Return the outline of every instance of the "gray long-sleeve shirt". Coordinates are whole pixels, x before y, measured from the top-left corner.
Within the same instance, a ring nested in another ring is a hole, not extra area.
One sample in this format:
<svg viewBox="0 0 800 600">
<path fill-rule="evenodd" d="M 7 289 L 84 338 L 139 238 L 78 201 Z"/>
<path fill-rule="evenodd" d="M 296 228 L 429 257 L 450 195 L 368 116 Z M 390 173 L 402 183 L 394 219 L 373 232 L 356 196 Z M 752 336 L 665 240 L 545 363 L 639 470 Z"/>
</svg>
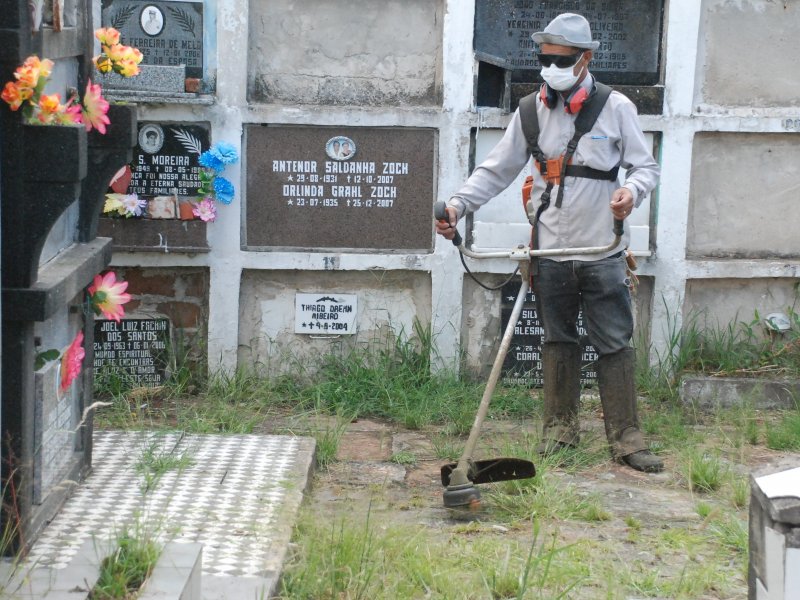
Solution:
<svg viewBox="0 0 800 600">
<path fill-rule="evenodd" d="M 582 137 L 573 156 L 572 164 L 608 171 L 619 165 L 627 170 L 624 186 L 631 190 L 637 207 L 657 183 L 660 171 L 639 124 L 635 105 L 622 94 L 613 91 L 592 129 Z M 573 177 L 565 177 L 563 203 L 559 209 L 554 205 L 559 186 L 553 186 L 551 205 L 541 215 L 538 230 L 539 247 L 543 249 L 603 246 L 613 242 L 613 216 L 609 204 L 613 191 L 619 186 L 619 182 Z M 474 171 L 465 184 L 448 202 L 457 209 L 459 219 L 467 212 L 473 212 L 511 184 L 530 158 L 518 110 L 514 114 L 502 139 Z M 560 96 L 558 105 L 549 110 L 537 97 L 537 113 L 540 126 L 539 146 L 548 158 L 556 158 L 562 154 L 574 133 L 575 115 L 566 114 Z M 602 255 L 562 255 L 554 260 L 596 260 L 613 254 L 628 245 L 629 234 L 627 226 L 619 247 Z M 533 167 L 534 186 L 530 200 L 538 207 L 546 183 Z M 587 88 L 593 84 L 592 77 L 586 77 L 581 84 Z M 525 217 L 520 207 L 520 219 Z"/>
</svg>

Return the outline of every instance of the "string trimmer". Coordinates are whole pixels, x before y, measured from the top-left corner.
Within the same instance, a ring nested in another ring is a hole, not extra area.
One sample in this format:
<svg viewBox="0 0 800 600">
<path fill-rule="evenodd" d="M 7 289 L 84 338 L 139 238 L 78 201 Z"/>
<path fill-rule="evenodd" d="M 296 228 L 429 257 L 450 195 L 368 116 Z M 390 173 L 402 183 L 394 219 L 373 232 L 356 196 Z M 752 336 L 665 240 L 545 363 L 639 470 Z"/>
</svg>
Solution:
<svg viewBox="0 0 800 600">
<path fill-rule="evenodd" d="M 509 251 L 491 252 L 475 252 L 464 247 L 460 234 L 457 230 L 452 241 L 462 255 L 472 258 L 507 258 L 518 261 L 521 285 L 490 374 L 462 455 L 457 463 L 445 465 L 441 468 L 442 485 L 446 487 L 442 497 L 445 508 L 466 508 L 477 510 L 480 506 L 480 492 L 475 486 L 479 484 L 501 481 L 530 478 L 535 476 L 535 465 L 530 461 L 517 458 L 500 458 L 475 461 L 473 455 L 483 422 L 487 414 L 492 395 L 499 379 L 503 364 L 511 342 L 516 324 L 519 319 L 530 285 L 530 258 L 535 257 L 554 256 L 570 254 L 597 254 L 610 251 L 619 245 L 623 232 L 623 221 L 614 219 L 614 240 L 609 246 L 566 249 L 535 250 L 523 245 Z M 440 201 L 434 204 L 434 215 L 437 220 L 447 222 L 446 204 Z"/>
</svg>

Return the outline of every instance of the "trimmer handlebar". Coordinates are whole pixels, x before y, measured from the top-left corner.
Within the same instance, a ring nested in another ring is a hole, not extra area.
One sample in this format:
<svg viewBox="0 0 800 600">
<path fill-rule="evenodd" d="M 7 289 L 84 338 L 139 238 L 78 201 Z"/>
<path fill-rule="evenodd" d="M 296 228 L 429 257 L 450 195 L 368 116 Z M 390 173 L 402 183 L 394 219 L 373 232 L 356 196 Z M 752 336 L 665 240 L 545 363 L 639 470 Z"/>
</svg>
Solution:
<svg viewBox="0 0 800 600">
<path fill-rule="evenodd" d="M 509 251 L 489 252 L 476 252 L 463 247 L 463 240 L 457 230 L 453 239 L 453 244 L 458 247 L 461 253 L 472 258 L 508 258 L 516 260 L 526 260 L 531 257 L 541 257 L 567 255 L 598 254 L 611 251 L 618 246 L 624 233 L 623 220 L 615 218 L 613 228 L 615 239 L 607 246 L 554 249 L 530 249 L 523 246 Z M 437 201 L 434 205 L 434 216 L 439 222 L 449 223 L 445 201 Z"/>
</svg>

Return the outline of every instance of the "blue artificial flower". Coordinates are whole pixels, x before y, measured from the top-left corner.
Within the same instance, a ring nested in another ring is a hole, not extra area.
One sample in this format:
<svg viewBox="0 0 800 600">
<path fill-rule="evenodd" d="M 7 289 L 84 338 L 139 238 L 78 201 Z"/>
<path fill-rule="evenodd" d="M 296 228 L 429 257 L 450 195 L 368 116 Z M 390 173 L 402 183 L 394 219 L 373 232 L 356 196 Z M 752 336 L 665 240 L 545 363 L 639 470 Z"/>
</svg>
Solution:
<svg viewBox="0 0 800 600">
<path fill-rule="evenodd" d="M 216 177 L 214 181 L 214 191 L 216 199 L 224 204 L 229 204 L 232 202 L 234 194 L 234 186 L 230 181 L 222 177 Z"/>
<path fill-rule="evenodd" d="M 224 170 L 225 165 L 219 157 L 214 153 L 213 148 L 204 152 L 203 152 L 199 158 L 199 164 L 206 168 L 212 169 L 218 172 Z"/>
<path fill-rule="evenodd" d="M 238 154 L 235 147 L 231 144 L 225 142 L 221 142 L 214 145 L 209 151 L 225 165 L 235 163 L 238 159 Z"/>
</svg>

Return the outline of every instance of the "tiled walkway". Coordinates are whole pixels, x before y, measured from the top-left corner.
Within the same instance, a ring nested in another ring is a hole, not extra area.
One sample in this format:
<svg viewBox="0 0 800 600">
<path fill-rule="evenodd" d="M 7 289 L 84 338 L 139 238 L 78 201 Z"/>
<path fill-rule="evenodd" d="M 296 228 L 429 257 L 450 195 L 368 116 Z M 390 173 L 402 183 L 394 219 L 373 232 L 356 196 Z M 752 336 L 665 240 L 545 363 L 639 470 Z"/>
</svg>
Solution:
<svg viewBox="0 0 800 600">
<path fill-rule="evenodd" d="M 271 588 L 279 575 L 298 507 L 312 467 L 314 444 L 313 439 L 284 436 L 238 435 L 233 436 L 143 432 L 97 432 L 94 437 L 93 472 L 75 491 L 58 515 L 44 531 L 32 549 L 29 560 L 36 562 L 36 567 L 67 568 L 71 558 L 85 540 L 115 538 L 126 529 L 136 533 L 150 533 L 161 541 L 198 542 L 203 544 L 203 576 L 204 598 L 237 597 L 220 592 L 216 596 L 210 591 L 231 589 L 228 583 L 233 580 Z M 158 477 L 158 464 L 170 466 Z"/>
</svg>

